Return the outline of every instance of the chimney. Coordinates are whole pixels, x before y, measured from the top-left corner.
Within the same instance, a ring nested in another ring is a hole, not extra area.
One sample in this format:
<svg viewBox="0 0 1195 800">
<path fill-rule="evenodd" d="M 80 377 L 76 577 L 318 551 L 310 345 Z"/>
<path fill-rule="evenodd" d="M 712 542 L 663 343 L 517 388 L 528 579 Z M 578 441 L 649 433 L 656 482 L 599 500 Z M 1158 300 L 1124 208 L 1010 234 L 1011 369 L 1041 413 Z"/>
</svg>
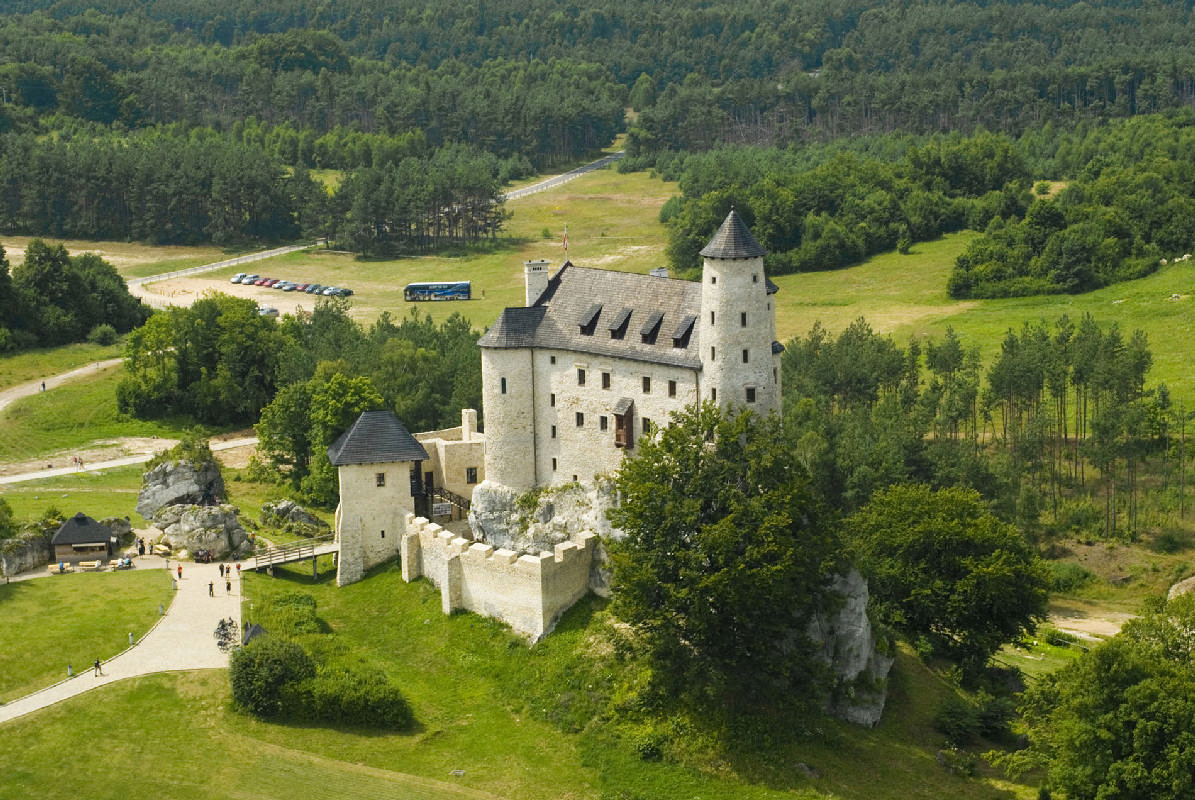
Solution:
<svg viewBox="0 0 1195 800">
<path fill-rule="evenodd" d="M 529 307 L 533 305 L 547 288 L 549 280 L 549 268 L 550 262 L 545 260 L 525 261 L 525 292 L 526 296 L 525 305 Z"/>
</svg>

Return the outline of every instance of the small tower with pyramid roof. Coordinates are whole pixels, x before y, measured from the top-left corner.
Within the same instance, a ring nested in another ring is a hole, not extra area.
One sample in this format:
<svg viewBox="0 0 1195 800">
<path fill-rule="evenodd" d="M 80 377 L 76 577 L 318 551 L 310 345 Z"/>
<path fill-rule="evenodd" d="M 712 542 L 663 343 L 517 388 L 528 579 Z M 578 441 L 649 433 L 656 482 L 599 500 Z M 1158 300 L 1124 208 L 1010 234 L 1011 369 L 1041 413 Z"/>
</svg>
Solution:
<svg viewBox="0 0 1195 800">
<path fill-rule="evenodd" d="M 702 251 L 703 263 L 699 336 L 702 368 L 700 401 L 715 401 L 721 406 L 743 406 L 764 415 L 780 409 L 780 354 L 783 349 L 776 340 L 773 295 L 778 288 L 764 274 L 763 257 L 766 252 L 733 208 L 714 236 Z"/>
</svg>

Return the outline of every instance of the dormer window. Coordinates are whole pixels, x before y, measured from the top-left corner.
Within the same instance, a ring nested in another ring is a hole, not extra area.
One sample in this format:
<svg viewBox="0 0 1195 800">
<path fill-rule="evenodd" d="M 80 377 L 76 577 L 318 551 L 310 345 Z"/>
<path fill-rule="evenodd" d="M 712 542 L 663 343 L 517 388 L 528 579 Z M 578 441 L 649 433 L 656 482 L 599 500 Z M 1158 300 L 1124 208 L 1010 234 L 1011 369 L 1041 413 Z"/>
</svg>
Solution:
<svg viewBox="0 0 1195 800">
<path fill-rule="evenodd" d="M 625 335 L 632 312 L 632 308 L 622 308 L 614 317 L 608 326 L 611 339 L 623 339 Z"/>
<path fill-rule="evenodd" d="M 589 306 L 578 321 L 581 335 L 593 336 L 602 308 L 602 304 L 596 303 Z"/>
<path fill-rule="evenodd" d="M 659 330 L 661 326 L 663 314 L 657 311 L 651 313 L 642 327 L 640 333 L 643 344 L 654 345 L 656 342 Z"/>
<path fill-rule="evenodd" d="M 688 347 L 691 335 L 696 319 L 696 315 L 687 315 L 681 321 L 672 334 L 673 343 L 673 347 L 682 349 Z"/>
</svg>

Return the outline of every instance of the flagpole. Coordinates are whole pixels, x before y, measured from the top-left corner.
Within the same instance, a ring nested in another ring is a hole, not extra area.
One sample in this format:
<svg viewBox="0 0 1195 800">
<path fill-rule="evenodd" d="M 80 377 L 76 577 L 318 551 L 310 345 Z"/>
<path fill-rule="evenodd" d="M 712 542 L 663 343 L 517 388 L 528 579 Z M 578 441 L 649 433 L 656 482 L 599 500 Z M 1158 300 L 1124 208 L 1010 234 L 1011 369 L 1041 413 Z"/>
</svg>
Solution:
<svg viewBox="0 0 1195 800">
<path fill-rule="evenodd" d="M 568 260 L 568 253 L 567 230 L 567 223 L 565 223 L 563 240 L 564 260 L 566 263 Z"/>
</svg>

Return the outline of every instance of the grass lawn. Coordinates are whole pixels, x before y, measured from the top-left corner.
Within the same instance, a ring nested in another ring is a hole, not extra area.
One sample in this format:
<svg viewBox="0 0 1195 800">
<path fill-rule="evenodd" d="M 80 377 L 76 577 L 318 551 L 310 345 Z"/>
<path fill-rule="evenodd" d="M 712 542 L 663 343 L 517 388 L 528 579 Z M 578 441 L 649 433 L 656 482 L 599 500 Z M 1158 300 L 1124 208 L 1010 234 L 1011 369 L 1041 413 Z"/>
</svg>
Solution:
<svg viewBox="0 0 1195 800">
<path fill-rule="evenodd" d="M 548 721 L 565 717 L 580 699 L 570 681 L 604 679 L 591 671 L 584 648 L 604 615 L 602 601 L 585 601 L 568 614 L 558 634 L 529 649 L 496 623 L 470 614 L 441 615 L 439 593 L 425 581 L 404 585 L 396 567 L 387 564 L 357 584 L 337 589 L 329 572 L 313 580 L 307 567 L 278 569 L 276 577 L 245 575 L 247 619 L 271 596 L 300 590 L 317 598 L 319 619 L 336 635 L 337 647 L 368 659 L 398 681 L 415 711 L 418 727 L 408 734 L 336 729 L 317 725 L 264 723 L 232 710 L 225 673 L 217 671 L 157 675 L 113 684 L 0 727 L 0 761 L 7 766 L 0 797 L 74 798 L 79 797 L 255 798 L 280 800 L 317 794 L 326 800 L 369 797 L 438 798 L 701 798 L 705 800 L 941 798 L 1032 798 L 1037 789 L 990 776 L 982 766 L 976 779 L 947 774 L 934 760 L 942 741 L 929 722 L 950 687 L 903 649 L 897 656 L 886 717 L 874 731 L 826 720 L 783 747 L 729 757 L 697 731 L 670 733 L 675 756 L 656 762 L 643 761 L 625 737 L 604 723 L 570 734 Z M 79 591 L 59 601 L 77 609 L 79 629 L 102 631 L 116 626 L 107 605 L 90 602 L 103 589 L 98 580 L 135 573 L 68 576 L 97 579 L 96 584 L 47 580 L 35 582 Z M 14 661 L 62 661 L 59 652 L 31 652 L 33 634 L 10 630 L 5 649 Z M 80 769 L 61 769 L 61 752 L 84 752 L 103 741 L 103 755 Z M 47 602 L 30 593 L 29 602 Z"/>
<path fill-rule="evenodd" d="M 169 605 L 172 600 L 171 584 L 164 570 L 134 569 L 116 572 L 78 573 L 0 584 L 0 600 L 5 622 L 0 632 L 0 702 L 8 702 L 66 678 L 68 663 L 77 672 L 89 669 L 95 657 L 105 660 L 127 649 L 129 632 L 138 638 L 159 619 L 159 604 Z"/>
<path fill-rule="evenodd" d="M 122 356 L 123 345 L 102 346 L 85 343 L 53 348 L 41 348 L 3 357 L 0 361 L 0 390 L 16 385 L 44 379 L 48 376 L 60 374 L 92 363 Z"/>
</svg>

